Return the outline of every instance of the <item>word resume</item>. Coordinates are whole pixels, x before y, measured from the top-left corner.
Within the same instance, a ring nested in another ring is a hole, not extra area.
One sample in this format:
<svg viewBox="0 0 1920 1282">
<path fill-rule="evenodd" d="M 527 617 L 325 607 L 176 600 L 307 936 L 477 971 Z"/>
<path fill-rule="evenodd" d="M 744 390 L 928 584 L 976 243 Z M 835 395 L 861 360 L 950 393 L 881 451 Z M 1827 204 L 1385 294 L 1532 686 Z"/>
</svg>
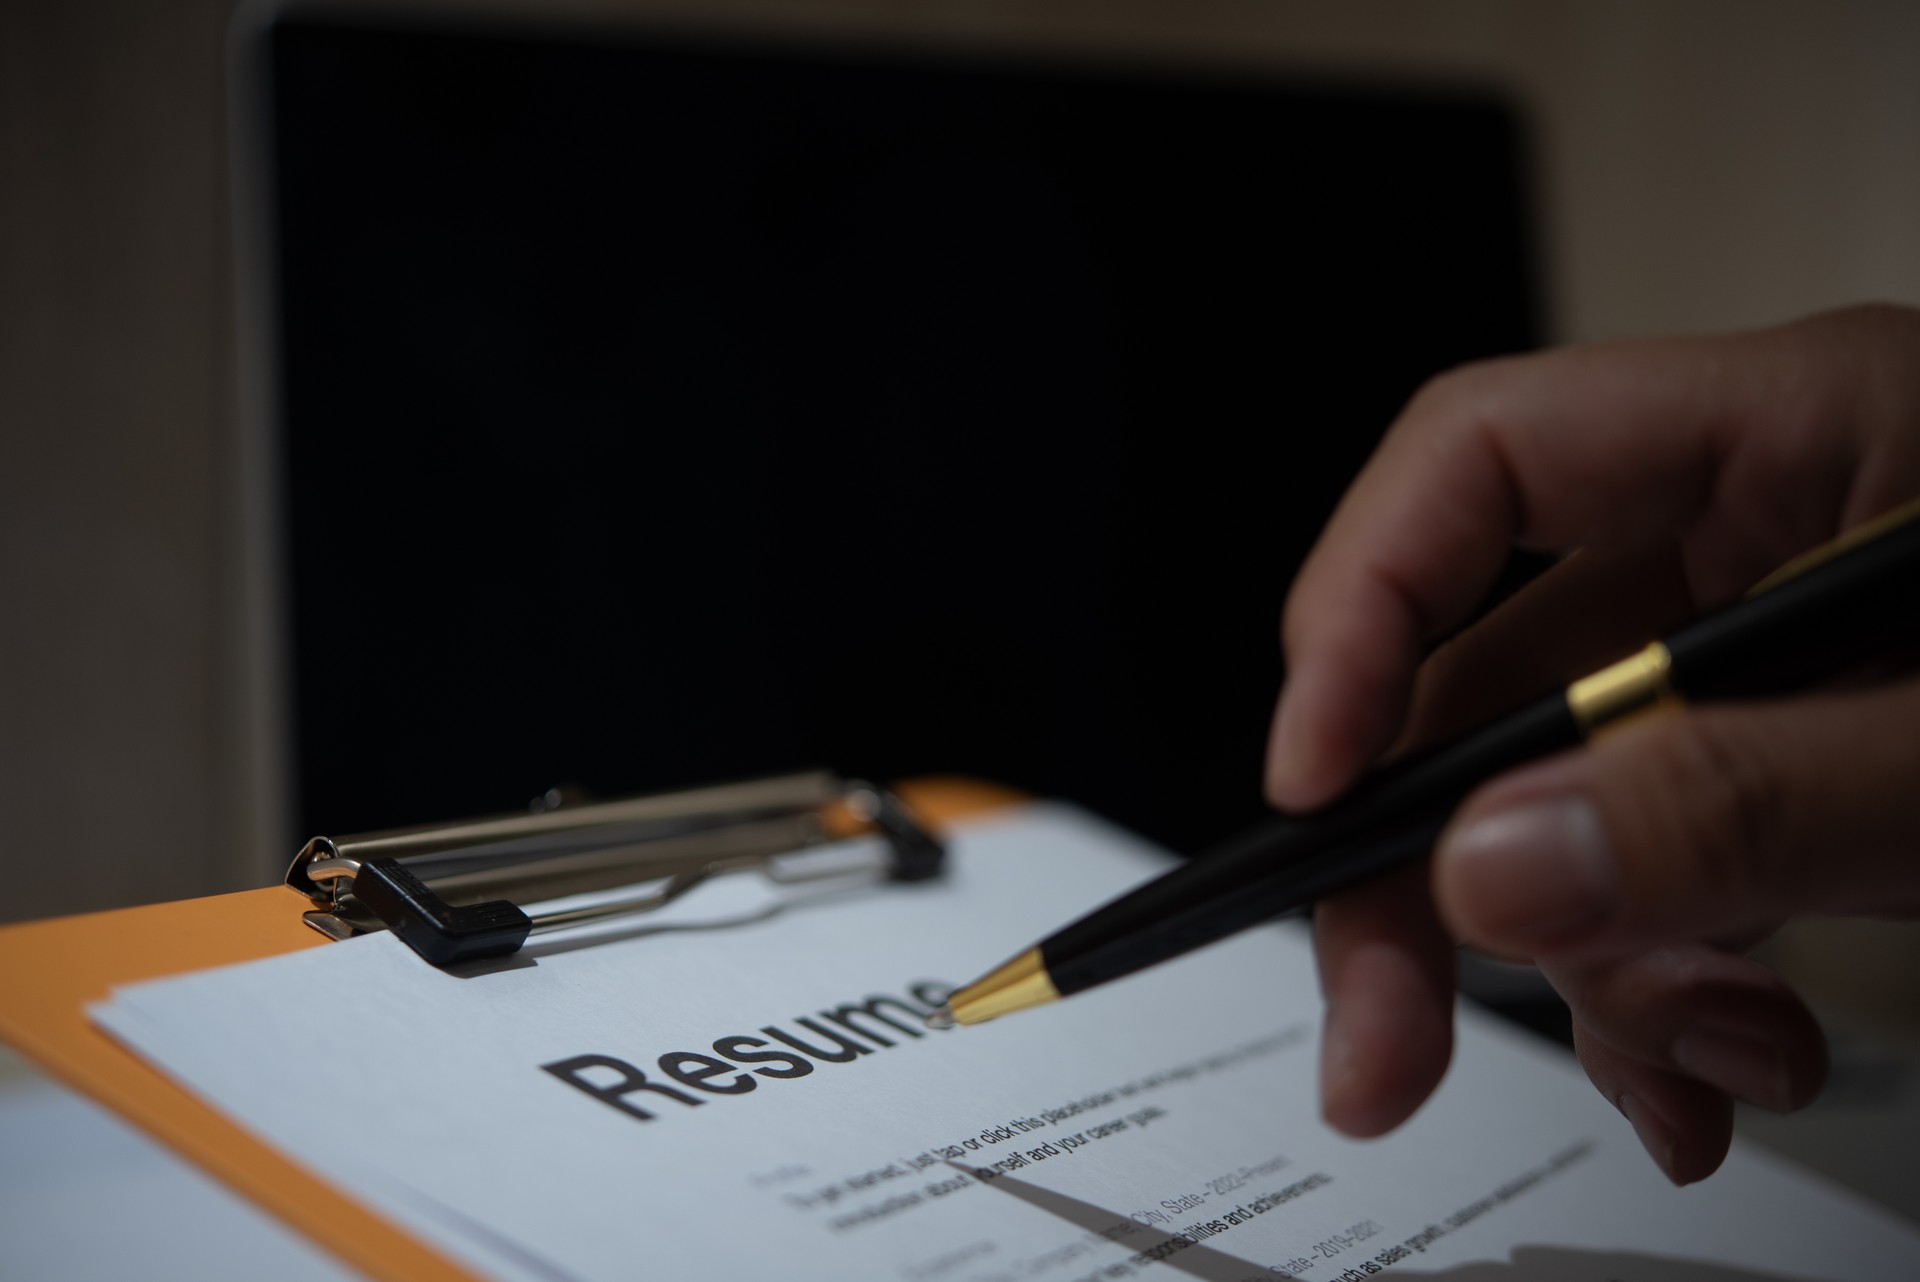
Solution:
<svg viewBox="0 0 1920 1282">
<path fill-rule="evenodd" d="M 537 940 L 519 955 L 450 972 L 432 968 L 384 933 L 250 964 L 125 987 L 92 1012 L 98 1025 L 225 1113 L 476 1273 L 501 1280 L 729 1276 L 943 1282 L 1080 1282 L 1134 1278 L 1338 1282 L 1377 1276 L 1589 1282 L 1815 1282 L 1920 1277 L 1920 1229 L 1743 1144 L 1708 1182 L 1672 1188 L 1565 1051 L 1468 1009 L 1442 1089 L 1406 1126 L 1381 1141 L 1348 1141 L 1318 1120 L 1316 1084 L 1320 1006 L 1309 943 L 1297 922 L 1266 926 L 1088 994 L 977 1026 L 932 1030 L 923 1021 L 955 985 L 1168 865 L 1167 855 L 1069 806 L 1034 803 L 958 825 L 946 877 L 923 885 L 866 885 L 798 895 L 742 877 L 701 888 L 664 913 Z"/>
</svg>

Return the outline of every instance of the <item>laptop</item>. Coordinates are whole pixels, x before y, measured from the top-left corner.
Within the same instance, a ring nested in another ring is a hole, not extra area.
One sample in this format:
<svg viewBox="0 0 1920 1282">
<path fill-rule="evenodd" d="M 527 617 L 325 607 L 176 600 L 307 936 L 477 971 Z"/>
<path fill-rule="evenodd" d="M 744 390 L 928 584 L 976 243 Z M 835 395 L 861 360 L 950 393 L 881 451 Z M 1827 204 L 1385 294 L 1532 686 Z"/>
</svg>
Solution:
<svg viewBox="0 0 1920 1282">
<path fill-rule="evenodd" d="M 1180 851 L 1194 850 L 1259 816 L 1261 752 L 1282 669 L 1277 621 L 1288 582 L 1343 488 L 1420 382 L 1455 363 L 1536 345 L 1541 317 L 1524 120 L 1499 92 L 1472 86 L 1352 84 L 1282 72 L 668 25 L 540 26 L 293 5 L 257 12 L 239 35 L 248 235 L 261 362 L 259 546 L 270 560 L 285 651 L 283 725 L 297 838 L 513 810 L 556 785 L 606 797 L 818 766 L 876 780 L 958 772 L 1077 802 Z"/>
</svg>

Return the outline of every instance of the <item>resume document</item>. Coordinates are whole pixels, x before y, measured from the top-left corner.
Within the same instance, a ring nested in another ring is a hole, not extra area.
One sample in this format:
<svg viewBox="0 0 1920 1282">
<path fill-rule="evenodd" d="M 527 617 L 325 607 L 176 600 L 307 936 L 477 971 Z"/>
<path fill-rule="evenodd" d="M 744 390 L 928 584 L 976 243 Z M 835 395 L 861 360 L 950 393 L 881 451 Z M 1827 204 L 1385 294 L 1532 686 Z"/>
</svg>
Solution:
<svg viewBox="0 0 1920 1282">
<path fill-rule="evenodd" d="M 923 886 L 868 885 L 796 896 L 742 877 L 701 889 L 661 915 L 535 941 L 519 956 L 450 973 L 428 966 L 387 934 L 121 990 L 93 1016 L 113 1036 L 253 1131 L 479 1274 L 508 1280 L 759 1277 L 958 1282 L 1078 1282 L 1133 1278 L 1341 1282 L 1376 1276 L 1593 1282 L 1814 1282 L 1920 1276 L 1920 1231 L 1744 1145 L 1703 1185 L 1673 1189 L 1564 1051 L 1467 1010 L 1446 1082 L 1409 1124 L 1384 1140 L 1351 1142 L 1321 1124 L 1315 1104 L 1319 1001 L 1309 946 L 1298 925 L 1271 925 L 1068 1001 L 973 1027 L 933 1031 L 922 1022 L 953 986 L 1167 865 L 1166 855 L 1070 807 L 1033 804 L 959 826 L 946 878 Z"/>
</svg>

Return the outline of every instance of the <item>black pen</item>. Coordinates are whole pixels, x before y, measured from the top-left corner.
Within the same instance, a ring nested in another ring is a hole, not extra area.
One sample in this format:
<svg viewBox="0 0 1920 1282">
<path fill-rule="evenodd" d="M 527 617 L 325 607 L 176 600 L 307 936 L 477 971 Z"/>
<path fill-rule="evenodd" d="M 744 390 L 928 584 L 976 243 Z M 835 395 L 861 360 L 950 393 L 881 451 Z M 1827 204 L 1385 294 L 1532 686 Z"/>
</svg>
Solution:
<svg viewBox="0 0 1920 1282">
<path fill-rule="evenodd" d="M 1788 563 L 1742 598 L 1623 659 L 1453 741 L 1374 772 L 1334 803 L 1306 817 L 1277 817 L 1103 906 L 954 993 L 928 1022 L 972 1024 L 1091 989 L 1309 905 L 1315 900 L 1429 852 L 1454 809 L 1475 786 L 1513 767 L 1574 746 L 1633 715 L 1673 703 L 1761 697 L 1802 688 L 1920 637 L 1920 500 L 1905 504 Z"/>
</svg>

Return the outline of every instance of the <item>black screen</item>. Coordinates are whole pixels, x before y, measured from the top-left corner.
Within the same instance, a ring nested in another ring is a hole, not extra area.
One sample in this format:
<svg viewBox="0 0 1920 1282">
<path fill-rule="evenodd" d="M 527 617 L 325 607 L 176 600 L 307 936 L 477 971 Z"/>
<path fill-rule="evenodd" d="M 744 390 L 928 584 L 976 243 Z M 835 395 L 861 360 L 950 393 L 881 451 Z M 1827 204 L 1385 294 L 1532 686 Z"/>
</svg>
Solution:
<svg viewBox="0 0 1920 1282">
<path fill-rule="evenodd" d="M 268 34 L 298 817 L 305 832 L 354 830 L 512 809 L 559 782 L 607 796 L 822 764 L 877 779 L 960 771 L 1075 800 L 1177 848 L 1192 849 L 1258 815 L 1261 750 L 1279 678 L 1277 616 L 1289 577 L 1347 480 L 1422 379 L 1461 360 L 1525 348 L 1536 339 L 1520 128 L 1497 97 L 974 55 L 667 35 L 413 29 L 288 18 Z"/>
</svg>

